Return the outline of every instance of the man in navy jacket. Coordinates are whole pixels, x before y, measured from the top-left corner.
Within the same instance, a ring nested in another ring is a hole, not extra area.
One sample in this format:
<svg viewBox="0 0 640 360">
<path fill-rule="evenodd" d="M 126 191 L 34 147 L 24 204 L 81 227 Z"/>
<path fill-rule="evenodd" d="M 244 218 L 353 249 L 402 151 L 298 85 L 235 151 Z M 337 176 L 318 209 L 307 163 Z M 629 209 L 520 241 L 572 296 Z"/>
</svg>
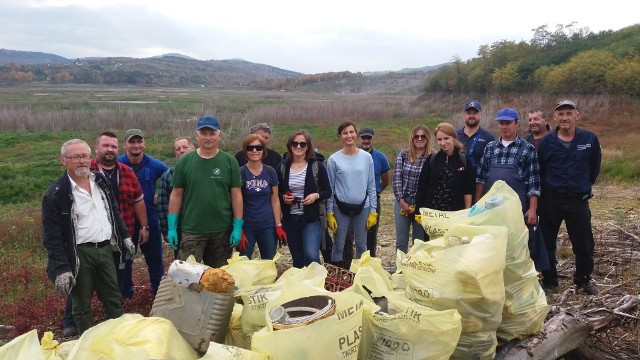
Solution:
<svg viewBox="0 0 640 360">
<path fill-rule="evenodd" d="M 547 294 L 553 293 L 558 285 L 556 262 L 557 235 L 562 221 L 564 220 L 576 259 L 575 270 L 573 280 L 577 287 L 589 295 L 595 295 L 598 291 L 591 282 L 591 276 L 594 266 L 594 241 L 591 224 L 591 214 L 588 201 L 592 196 L 592 186 L 599 174 L 601 162 L 601 151 L 598 137 L 593 133 L 575 126 L 581 116 L 575 103 L 569 100 L 562 100 L 555 105 L 554 118 L 559 126 L 542 139 L 538 152 L 540 166 L 542 190 L 539 207 L 540 226 L 547 249 L 550 262 L 550 269 L 543 272 L 543 288 Z"/>
</svg>

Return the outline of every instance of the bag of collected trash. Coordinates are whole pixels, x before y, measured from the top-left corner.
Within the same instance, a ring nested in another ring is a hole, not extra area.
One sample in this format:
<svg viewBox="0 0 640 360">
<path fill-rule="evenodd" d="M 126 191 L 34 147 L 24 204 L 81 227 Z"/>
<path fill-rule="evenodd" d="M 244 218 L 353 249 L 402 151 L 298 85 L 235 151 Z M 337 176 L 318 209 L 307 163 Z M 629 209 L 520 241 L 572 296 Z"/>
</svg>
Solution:
<svg viewBox="0 0 640 360">
<path fill-rule="evenodd" d="M 220 267 L 230 273 L 234 279 L 238 289 L 242 289 L 249 286 L 264 285 L 272 284 L 276 281 L 277 273 L 276 263 L 280 258 L 280 254 L 277 252 L 273 259 L 250 260 L 247 256 L 241 256 L 235 251 L 232 256 L 228 261 L 228 265 Z"/>
<path fill-rule="evenodd" d="M 41 349 L 38 337 L 37 330 L 34 329 L 13 339 L 8 343 L 0 347 L 0 359 L 32 360 L 41 360 L 45 359 L 45 354 Z"/>
<path fill-rule="evenodd" d="M 288 280 L 292 280 L 302 282 L 312 286 L 323 287 L 327 276 L 327 269 L 323 266 L 316 262 L 312 262 L 311 264 L 302 268 L 298 268 L 292 267 L 286 270 L 278 279 L 275 283 L 280 283 Z"/>
<path fill-rule="evenodd" d="M 107 359 L 182 359 L 186 360 L 198 358 L 198 354 L 180 334 L 169 320 L 156 317 L 144 317 L 139 314 L 125 314 L 118 318 L 105 321 L 91 328 L 84 332 L 69 355 L 68 360 Z"/>
<path fill-rule="evenodd" d="M 197 360 L 268 360 L 268 356 L 256 352 L 238 347 L 211 342 L 205 355 Z"/>
<path fill-rule="evenodd" d="M 505 290 L 505 306 L 503 310 L 502 322 L 498 330 L 498 337 L 501 341 L 506 342 L 515 338 L 522 338 L 539 332 L 542 328 L 544 321 L 549 310 L 544 294 L 538 280 L 538 275 L 529 252 L 529 229 L 525 225 L 519 197 L 505 182 L 500 180 L 495 182 L 489 191 L 470 209 L 449 212 L 424 208 L 420 208 L 422 224 L 428 234 L 433 237 L 440 236 L 452 227 L 458 224 L 464 224 L 478 226 L 506 226 L 508 230 L 508 238 L 505 262 L 504 278 Z"/>
<path fill-rule="evenodd" d="M 373 360 L 396 359 L 449 359 L 455 349 L 461 333 L 461 318 L 456 309 L 440 311 L 434 310 L 409 300 L 401 293 L 390 291 L 386 286 L 381 276 L 370 267 L 362 267 L 356 273 L 353 286 L 343 291 L 358 293 L 381 308 L 377 312 L 365 311 L 365 317 L 359 353 L 359 359 Z"/>
<path fill-rule="evenodd" d="M 336 292 L 330 292 L 322 288 L 312 286 L 294 281 L 285 281 L 280 296 L 267 303 L 267 326 L 253 335 L 251 351 L 267 354 L 271 360 L 287 359 L 357 359 L 359 346 L 362 333 L 363 310 L 370 308 L 373 312 L 378 308 L 360 295 L 354 293 Z M 328 305 L 333 312 L 330 316 L 326 308 L 318 308 L 316 313 L 306 316 L 298 316 L 297 311 L 306 313 L 312 304 L 290 307 L 286 304 L 291 304 L 306 298 L 317 298 L 331 299 Z M 295 325 L 288 327 L 276 329 L 275 324 L 287 324 L 281 318 L 290 316 Z M 272 317 L 276 318 L 275 322 Z"/>
<path fill-rule="evenodd" d="M 505 296 L 503 277 L 507 232 L 506 227 L 456 225 L 447 231 L 443 237 L 426 242 L 415 240 L 414 244 L 400 264 L 407 283 L 406 297 L 420 304 L 436 310 L 457 309 L 461 317 L 462 328 L 461 341 L 468 336 L 479 333 L 485 333 L 486 342 L 473 342 L 473 347 L 469 348 L 458 347 L 451 358 L 492 358 L 497 344 L 496 331 L 500 323 Z"/>
<path fill-rule="evenodd" d="M 247 348 L 245 338 L 242 331 L 242 317 L 243 305 L 236 303 L 234 305 L 227 330 L 227 333 L 225 339 L 224 344 L 242 348 Z"/>
<path fill-rule="evenodd" d="M 61 343 L 53 339 L 53 333 L 48 331 L 44 333 L 41 342 L 41 348 L 44 355 L 44 359 L 49 360 L 62 360 L 67 359 L 70 352 L 73 348 L 77 342 L 77 340 L 68 341 Z"/>
<path fill-rule="evenodd" d="M 388 288 L 392 289 L 391 275 L 382 267 L 382 262 L 381 258 L 371 257 L 368 250 L 363 253 L 359 259 L 354 259 L 351 264 L 350 271 L 354 273 L 357 273 L 359 269 L 364 267 L 368 267 L 374 270 L 380 276 L 380 280 L 385 282 Z"/>
</svg>

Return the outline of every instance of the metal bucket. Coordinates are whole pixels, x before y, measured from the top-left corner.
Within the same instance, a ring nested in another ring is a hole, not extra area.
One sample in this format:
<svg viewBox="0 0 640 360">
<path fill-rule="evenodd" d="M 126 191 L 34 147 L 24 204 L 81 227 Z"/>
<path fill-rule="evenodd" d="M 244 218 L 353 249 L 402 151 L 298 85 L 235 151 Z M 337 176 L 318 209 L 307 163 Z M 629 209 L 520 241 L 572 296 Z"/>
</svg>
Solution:
<svg viewBox="0 0 640 360">
<path fill-rule="evenodd" d="M 162 279 L 151 310 L 150 315 L 165 318 L 171 321 L 188 343 L 197 351 L 203 353 L 207 351 L 210 340 L 219 343 L 224 343 L 225 337 L 235 301 L 232 293 L 214 293 L 203 290 L 199 292 L 178 284 L 165 275 Z"/>
</svg>

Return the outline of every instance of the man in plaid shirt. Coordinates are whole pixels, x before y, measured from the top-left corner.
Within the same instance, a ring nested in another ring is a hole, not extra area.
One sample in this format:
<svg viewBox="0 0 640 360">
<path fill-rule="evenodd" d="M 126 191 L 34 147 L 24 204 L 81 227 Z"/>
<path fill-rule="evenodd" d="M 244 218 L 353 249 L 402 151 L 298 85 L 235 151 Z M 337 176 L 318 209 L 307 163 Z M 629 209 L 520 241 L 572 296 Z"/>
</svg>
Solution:
<svg viewBox="0 0 640 360">
<path fill-rule="evenodd" d="M 172 189 L 171 183 L 175 167 L 175 166 L 168 169 L 162 176 L 160 180 L 160 185 L 158 191 L 157 209 L 158 213 L 160 226 L 163 237 L 166 239 L 168 228 L 168 223 L 167 219 L 169 200 Z M 174 149 L 176 160 L 178 159 L 183 155 L 195 149 L 193 141 L 188 137 L 179 137 L 174 140 Z M 181 231 L 178 223 L 178 247 L 181 239 Z M 174 248 L 174 258 L 177 259 L 177 254 L 178 250 Z"/>
<path fill-rule="evenodd" d="M 519 115 L 515 109 L 505 108 L 498 111 L 496 119 L 499 126 L 500 138 L 487 144 L 479 163 L 477 172 L 475 201 L 480 199 L 489 188 L 498 180 L 504 180 L 519 196 L 522 204 L 522 208 L 528 226 L 533 226 L 537 224 L 537 206 L 541 188 L 539 164 L 535 147 L 530 143 L 517 135 Z"/>
</svg>

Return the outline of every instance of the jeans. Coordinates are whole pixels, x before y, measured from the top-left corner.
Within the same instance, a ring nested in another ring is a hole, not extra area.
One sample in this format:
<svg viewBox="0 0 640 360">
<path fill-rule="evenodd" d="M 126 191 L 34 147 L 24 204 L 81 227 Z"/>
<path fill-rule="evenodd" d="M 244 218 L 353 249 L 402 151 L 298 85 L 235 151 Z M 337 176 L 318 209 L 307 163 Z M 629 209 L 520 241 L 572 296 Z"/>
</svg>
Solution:
<svg viewBox="0 0 640 360">
<path fill-rule="evenodd" d="M 377 237 L 379 225 L 381 208 L 380 197 L 378 194 L 377 201 L 377 207 L 376 211 L 378 215 L 376 224 L 367 230 L 366 243 L 366 247 L 369 252 L 371 257 L 375 257 L 377 248 Z M 351 222 L 350 224 L 345 243 L 345 247 L 353 246 L 354 240 L 353 224 Z"/>
<path fill-rule="evenodd" d="M 394 208 L 395 225 L 396 233 L 396 248 L 406 253 L 408 252 L 409 240 L 409 228 L 412 227 L 412 239 L 416 239 L 425 240 L 425 232 L 423 227 L 415 219 L 414 215 L 404 216 L 400 214 L 400 205 L 396 200 Z"/>
<path fill-rule="evenodd" d="M 334 262 L 338 262 L 343 261 L 343 252 L 347 235 L 351 226 L 353 227 L 356 249 L 356 258 L 360 258 L 365 251 L 367 246 L 366 239 L 367 234 L 366 223 L 369 213 L 368 208 L 363 209 L 358 215 L 347 215 L 341 212 L 336 206 L 334 209 L 334 214 L 338 227 L 337 231 L 334 235 L 334 241 L 331 259 Z"/>
<path fill-rule="evenodd" d="M 293 267 L 300 268 L 307 266 L 314 262 L 320 263 L 320 259 L 321 233 L 322 229 L 319 221 L 306 223 L 302 215 L 286 215 L 283 220 L 283 227 L 287 235 L 288 245 L 293 261 Z"/>
<path fill-rule="evenodd" d="M 246 255 L 250 260 L 252 257 L 254 249 L 257 241 L 261 259 L 273 259 L 276 252 L 276 245 L 275 230 L 273 226 L 269 226 L 261 229 L 253 229 L 243 228 L 243 231 L 248 241 L 248 244 L 243 255 Z"/>
<path fill-rule="evenodd" d="M 162 242 L 162 238 L 159 223 L 157 217 L 148 216 L 149 236 L 147 242 L 139 247 L 144 256 L 148 269 L 150 284 L 150 290 L 155 294 L 158 289 L 160 281 L 164 273 Z M 124 269 L 118 269 L 118 261 L 119 254 L 114 254 L 115 265 L 118 270 L 118 281 L 121 291 L 122 297 L 126 299 L 133 297 L 134 287 L 132 269 L 133 260 L 126 260 Z M 134 232 L 131 238 L 134 244 L 138 247 L 140 224 L 136 221 L 134 227 Z"/>
<path fill-rule="evenodd" d="M 556 261 L 557 237 L 561 223 L 564 220 L 575 257 L 575 264 L 574 283 L 578 285 L 589 283 L 594 266 L 594 241 L 591 223 L 591 212 L 587 200 L 582 199 L 576 195 L 551 191 L 544 191 L 540 198 L 538 212 L 540 222 L 539 226 L 548 252 L 550 269 L 542 272 L 544 285 L 553 286 L 558 286 L 557 262 Z"/>
</svg>

